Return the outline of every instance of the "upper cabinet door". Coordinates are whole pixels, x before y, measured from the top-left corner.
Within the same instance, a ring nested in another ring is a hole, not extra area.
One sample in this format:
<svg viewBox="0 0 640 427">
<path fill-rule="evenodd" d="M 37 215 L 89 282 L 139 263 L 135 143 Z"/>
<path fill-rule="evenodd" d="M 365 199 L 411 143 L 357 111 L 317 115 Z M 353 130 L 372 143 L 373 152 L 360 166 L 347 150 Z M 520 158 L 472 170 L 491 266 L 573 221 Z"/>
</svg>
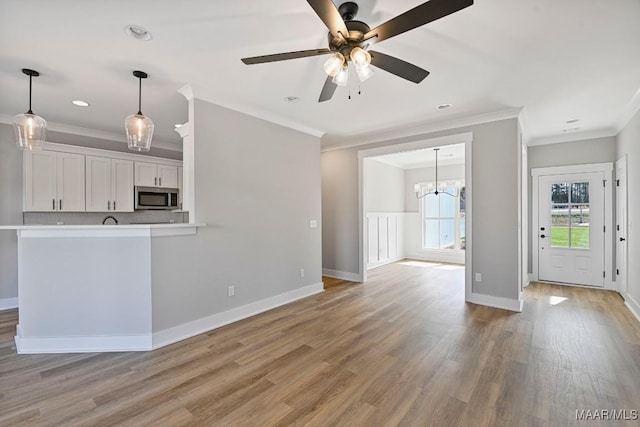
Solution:
<svg viewBox="0 0 640 427">
<path fill-rule="evenodd" d="M 24 207 L 24 211 L 53 211 L 57 209 L 58 203 L 56 193 L 56 152 L 38 151 L 34 152 L 28 151 L 25 154 L 25 179 L 24 188 L 25 192 Z"/>
<path fill-rule="evenodd" d="M 111 209 L 111 160 L 103 157 L 86 156 L 86 211 L 97 212 L 105 212 Z"/>
<path fill-rule="evenodd" d="M 76 212 L 85 211 L 85 155 L 66 153 L 57 153 L 57 163 L 56 167 L 57 181 L 58 211 L 72 211 Z"/>
<path fill-rule="evenodd" d="M 157 166 L 155 163 L 139 162 L 135 161 L 135 186 L 142 186 L 153 187 L 158 186 L 158 181 Z"/>
<path fill-rule="evenodd" d="M 112 202 L 111 209 L 117 212 L 133 212 L 134 208 L 134 167 L 132 161 L 125 160 L 111 159 L 111 200 Z"/>
<path fill-rule="evenodd" d="M 158 165 L 158 186 L 165 188 L 178 188 L 178 167 L 176 166 Z"/>
<path fill-rule="evenodd" d="M 183 180 L 183 167 L 178 167 L 178 185 L 177 187 L 179 191 L 178 194 L 178 208 L 179 210 L 183 210 L 183 187 L 184 189 Z"/>
</svg>

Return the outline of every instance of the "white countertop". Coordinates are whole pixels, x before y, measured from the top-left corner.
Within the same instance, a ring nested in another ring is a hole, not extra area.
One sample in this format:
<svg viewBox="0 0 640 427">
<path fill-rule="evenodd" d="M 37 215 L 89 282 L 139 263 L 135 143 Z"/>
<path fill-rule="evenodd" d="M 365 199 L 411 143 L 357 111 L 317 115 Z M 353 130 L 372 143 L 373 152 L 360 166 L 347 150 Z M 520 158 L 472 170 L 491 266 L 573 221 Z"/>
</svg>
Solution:
<svg viewBox="0 0 640 427">
<path fill-rule="evenodd" d="M 167 224 L 133 224 L 111 225 L 4 225 L 0 226 L 0 230 L 15 230 L 21 238 L 45 238 L 68 237 L 94 238 L 115 237 L 153 237 L 187 235 L 193 235 L 197 234 L 197 229 L 207 225 L 203 223 L 190 224 L 186 223 Z"/>
<path fill-rule="evenodd" d="M 129 224 L 115 225 L 111 224 L 105 225 L 100 224 L 92 225 L 9 225 L 0 225 L 0 230 L 84 230 L 107 229 L 157 229 L 178 228 L 201 227 L 207 226 L 206 224 L 200 223 L 195 224 L 183 223 L 169 223 L 165 224 Z"/>
</svg>

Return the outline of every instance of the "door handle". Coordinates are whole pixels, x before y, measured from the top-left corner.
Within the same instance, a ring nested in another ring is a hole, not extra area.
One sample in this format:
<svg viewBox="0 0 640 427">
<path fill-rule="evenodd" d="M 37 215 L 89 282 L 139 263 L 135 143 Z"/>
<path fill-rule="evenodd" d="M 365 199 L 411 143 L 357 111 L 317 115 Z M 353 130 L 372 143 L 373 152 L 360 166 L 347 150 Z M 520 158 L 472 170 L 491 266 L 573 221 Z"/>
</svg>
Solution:
<svg viewBox="0 0 640 427">
<path fill-rule="evenodd" d="M 541 236 L 540 234 L 540 238 L 546 238 L 546 235 L 542 234 Z"/>
<path fill-rule="evenodd" d="M 626 239 L 622 237 L 621 238 L 620 236 L 619 241 L 622 242 L 626 241 Z"/>
</svg>

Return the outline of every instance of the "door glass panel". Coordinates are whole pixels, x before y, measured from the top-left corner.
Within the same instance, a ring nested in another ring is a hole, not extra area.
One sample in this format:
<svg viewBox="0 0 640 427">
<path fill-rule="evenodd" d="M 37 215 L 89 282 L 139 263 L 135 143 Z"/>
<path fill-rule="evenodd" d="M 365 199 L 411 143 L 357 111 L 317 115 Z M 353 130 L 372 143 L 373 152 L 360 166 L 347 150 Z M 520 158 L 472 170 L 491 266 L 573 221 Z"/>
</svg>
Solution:
<svg viewBox="0 0 640 427">
<path fill-rule="evenodd" d="M 590 186 L 588 181 L 584 182 L 558 183 L 551 184 L 551 243 L 552 247 L 561 248 L 589 249 L 590 245 L 589 237 L 590 235 L 590 213 L 589 196 Z"/>
<path fill-rule="evenodd" d="M 590 232 L 589 219 L 589 205 L 571 205 L 571 248 L 589 249 L 589 236 Z"/>
<path fill-rule="evenodd" d="M 551 228 L 550 232 L 551 236 L 551 245 L 554 247 L 566 248 L 570 247 L 570 231 L 569 208 L 569 204 L 551 204 Z"/>
</svg>

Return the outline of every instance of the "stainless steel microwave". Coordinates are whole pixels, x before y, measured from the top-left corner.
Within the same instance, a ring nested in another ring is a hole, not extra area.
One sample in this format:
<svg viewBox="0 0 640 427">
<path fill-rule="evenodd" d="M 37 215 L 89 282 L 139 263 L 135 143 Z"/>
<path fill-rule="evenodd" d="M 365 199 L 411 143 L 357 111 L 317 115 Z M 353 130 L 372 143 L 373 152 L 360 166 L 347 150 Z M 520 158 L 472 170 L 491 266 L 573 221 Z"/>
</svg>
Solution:
<svg viewBox="0 0 640 427">
<path fill-rule="evenodd" d="M 178 209 L 178 189 L 172 188 L 161 188 L 151 187 L 135 186 L 135 210 L 147 210 L 151 209 L 158 210 L 169 210 Z"/>
</svg>

